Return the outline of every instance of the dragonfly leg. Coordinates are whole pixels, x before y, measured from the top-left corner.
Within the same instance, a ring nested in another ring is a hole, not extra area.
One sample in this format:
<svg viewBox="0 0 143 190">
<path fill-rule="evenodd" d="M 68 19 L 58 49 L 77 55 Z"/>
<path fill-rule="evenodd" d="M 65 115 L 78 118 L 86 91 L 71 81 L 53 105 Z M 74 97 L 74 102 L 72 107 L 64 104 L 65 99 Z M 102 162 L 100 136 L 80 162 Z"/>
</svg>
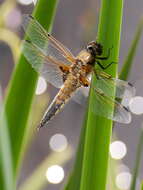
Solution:
<svg viewBox="0 0 143 190">
<path fill-rule="evenodd" d="M 111 66 L 113 64 L 117 64 L 117 62 L 112 62 L 107 65 L 108 66 L 104 66 L 98 61 L 95 62 L 104 70 Z"/>
<path fill-rule="evenodd" d="M 93 70 L 97 80 L 99 80 L 99 77 L 96 71 L 96 69 Z"/>
<path fill-rule="evenodd" d="M 110 57 L 111 51 L 113 48 L 114 47 L 112 47 L 108 49 L 108 55 L 104 57 L 100 56 L 97 56 L 94 58 L 102 60 L 106 60 Z"/>
</svg>

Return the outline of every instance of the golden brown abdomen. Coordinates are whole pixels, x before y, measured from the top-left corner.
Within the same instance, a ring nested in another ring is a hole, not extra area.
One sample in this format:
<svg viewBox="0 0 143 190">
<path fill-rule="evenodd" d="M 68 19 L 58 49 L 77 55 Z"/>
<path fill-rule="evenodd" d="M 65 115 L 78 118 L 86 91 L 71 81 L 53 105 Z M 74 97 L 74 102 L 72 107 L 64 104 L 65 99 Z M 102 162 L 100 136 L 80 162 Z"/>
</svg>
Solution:
<svg viewBox="0 0 143 190">
<path fill-rule="evenodd" d="M 79 84 L 79 82 L 76 77 L 71 74 L 69 74 L 68 77 L 63 86 L 59 91 L 57 95 L 54 99 L 50 105 L 43 118 L 40 124 L 39 128 L 43 127 L 43 125 L 44 127 L 46 123 L 47 125 L 49 121 L 62 109 L 65 104 L 70 98 L 72 96 L 73 92 L 75 92 L 77 88 L 78 88 L 82 85 Z"/>
</svg>

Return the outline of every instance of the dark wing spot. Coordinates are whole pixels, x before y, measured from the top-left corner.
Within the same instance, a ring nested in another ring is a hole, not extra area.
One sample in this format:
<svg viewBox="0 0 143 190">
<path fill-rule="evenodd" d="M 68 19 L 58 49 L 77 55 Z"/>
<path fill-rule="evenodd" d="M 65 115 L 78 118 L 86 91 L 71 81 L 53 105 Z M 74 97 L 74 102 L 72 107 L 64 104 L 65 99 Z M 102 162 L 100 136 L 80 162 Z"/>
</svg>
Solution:
<svg viewBox="0 0 143 190">
<path fill-rule="evenodd" d="M 130 112 L 128 108 L 124 106 L 123 107 L 126 111 Z"/>
<path fill-rule="evenodd" d="M 61 66 L 58 68 L 62 71 L 63 75 L 63 82 L 65 82 L 65 80 L 66 80 L 69 73 L 69 71 L 65 71 L 63 67 Z"/>
<path fill-rule="evenodd" d="M 128 81 L 128 86 L 129 84 L 132 88 L 133 86 L 133 84 L 129 82 Z"/>
</svg>

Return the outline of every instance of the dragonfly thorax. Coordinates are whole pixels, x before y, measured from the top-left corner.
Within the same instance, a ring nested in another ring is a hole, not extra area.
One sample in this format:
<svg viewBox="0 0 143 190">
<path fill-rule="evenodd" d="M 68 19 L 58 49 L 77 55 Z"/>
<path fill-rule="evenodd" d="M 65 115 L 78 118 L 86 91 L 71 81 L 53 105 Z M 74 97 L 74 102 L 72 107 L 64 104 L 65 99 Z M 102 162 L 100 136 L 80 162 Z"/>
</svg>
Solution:
<svg viewBox="0 0 143 190">
<path fill-rule="evenodd" d="M 77 60 L 81 60 L 82 61 L 82 65 L 85 65 L 86 67 L 87 63 L 94 61 L 94 58 L 91 53 L 86 50 L 82 50 L 77 56 Z M 80 61 L 78 64 L 80 65 Z"/>
<path fill-rule="evenodd" d="M 82 61 L 83 60 L 77 59 L 76 58 L 76 63 L 74 63 L 71 67 L 70 71 L 72 74 L 74 76 L 78 79 L 80 79 L 80 77 L 85 77 L 91 72 L 93 67 L 91 66 L 93 65 L 88 64 L 88 61 L 87 63 Z"/>
<path fill-rule="evenodd" d="M 79 59 L 77 59 L 75 64 L 72 64 L 70 70 L 70 71 L 72 74 L 73 75 L 77 77 L 79 76 L 82 68 L 83 62 Z"/>
</svg>

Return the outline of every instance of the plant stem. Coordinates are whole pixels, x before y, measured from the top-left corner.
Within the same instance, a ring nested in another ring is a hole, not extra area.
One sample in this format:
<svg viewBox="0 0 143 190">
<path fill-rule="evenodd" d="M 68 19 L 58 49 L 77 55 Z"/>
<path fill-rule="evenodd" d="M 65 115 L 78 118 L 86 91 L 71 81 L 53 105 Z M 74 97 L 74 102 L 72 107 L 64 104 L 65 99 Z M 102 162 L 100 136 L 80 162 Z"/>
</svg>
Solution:
<svg viewBox="0 0 143 190">
<path fill-rule="evenodd" d="M 138 174 L 139 174 L 139 170 L 141 167 L 140 168 L 141 164 L 141 158 L 143 151 L 142 152 L 143 142 L 143 129 L 140 130 L 142 130 L 141 133 L 139 140 L 138 147 L 137 145 L 137 150 L 135 162 L 135 166 L 133 172 L 133 176 L 131 185 L 130 190 L 136 190 L 136 186 Z"/>
<path fill-rule="evenodd" d="M 76 155 L 76 158 L 73 170 L 70 177 L 68 182 L 65 187 L 64 190 L 79 190 L 80 186 L 81 177 L 82 171 L 83 155 L 84 145 L 85 137 L 86 127 L 87 117 L 85 117 L 85 118 L 81 132 L 80 139 Z M 86 114 L 87 116 L 87 113 Z"/>
<path fill-rule="evenodd" d="M 8 190 L 15 190 L 14 178 L 13 171 L 13 165 L 11 153 L 11 148 L 9 136 L 8 129 L 7 125 L 6 118 L 4 115 L 3 104 L 2 106 L 1 98 L 2 100 L 1 91 L 1 87 L 0 90 L 0 185 L 1 189 Z"/>
<path fill-rule="evenodd" d="M 31 106 L 35 91 L 38 76 L 36 72 L 32 69 L 30 65 L 26 60 L 23 55 L 21 55 L 18 63 L 12 76 L 11 82 L 9 86 L 8 93 L 6 98 L 5 107 L 10 136 L 11 143 L 14 168 L 15 174 L 18 167 L 18 166 L 23 148 L 22 147 L 24 144 L 24 135 L 26 131 L 28 118 L 30 111 Z M 56 0 L 39 0 L 36 6 L 33 14 L 38 20 L 41 24 L 46 30 L 51 30 L 53 20 L 56 6 L 57 5 Z"/>
<path fill-rule="evenodd" d="M 128 77 L 133 63 L 134 57 L 135 57 L 137 48 L 143 31 L 143 19 L 142 17 L 137 28 L 136 34 L 133 41 L 132 40 L 132 44 L 131 46 L 127 57 L 122 68 L 121 72 L 119 76 L 119 78 L 123 80 L 127 80 Z"/>
<path fill-rule="evenodd" d="M 94 101 L 93 91 L 91 90 L 89 102 L 89 106 L 86 130 L 85 141 L 84 151 L 83 164 L 81 182 L 80 190 L 96 189 L 97 190 L 106 190 L 106 183 L 108 164 L 108 159 L 110 140 L 112 132 L 112 121 L 102 117 L 96 116 L 90 111 L 90 109 Z M 107 61 L 102 62 L 102 65 L 107 64 L 111 62 L 117 62 L 119 53 L 120 40 L 120 36 L 122 16 L 123 2 L 122 0 L 115 0 L 117 1 L 112 0 L 106 1 L 107 0 L 102 0 L 102 4 L 100 18 L 98 34 L 98 41 L 103 45 L 106 55 L 107 49 L 113 47 L 110 57 Z M 117 65 L 114 64 L 106 71 L 114 77 L 116 77 Z M 93 82 L 96 86 L 96 81 L 93 76 Z"/>
</svg>

